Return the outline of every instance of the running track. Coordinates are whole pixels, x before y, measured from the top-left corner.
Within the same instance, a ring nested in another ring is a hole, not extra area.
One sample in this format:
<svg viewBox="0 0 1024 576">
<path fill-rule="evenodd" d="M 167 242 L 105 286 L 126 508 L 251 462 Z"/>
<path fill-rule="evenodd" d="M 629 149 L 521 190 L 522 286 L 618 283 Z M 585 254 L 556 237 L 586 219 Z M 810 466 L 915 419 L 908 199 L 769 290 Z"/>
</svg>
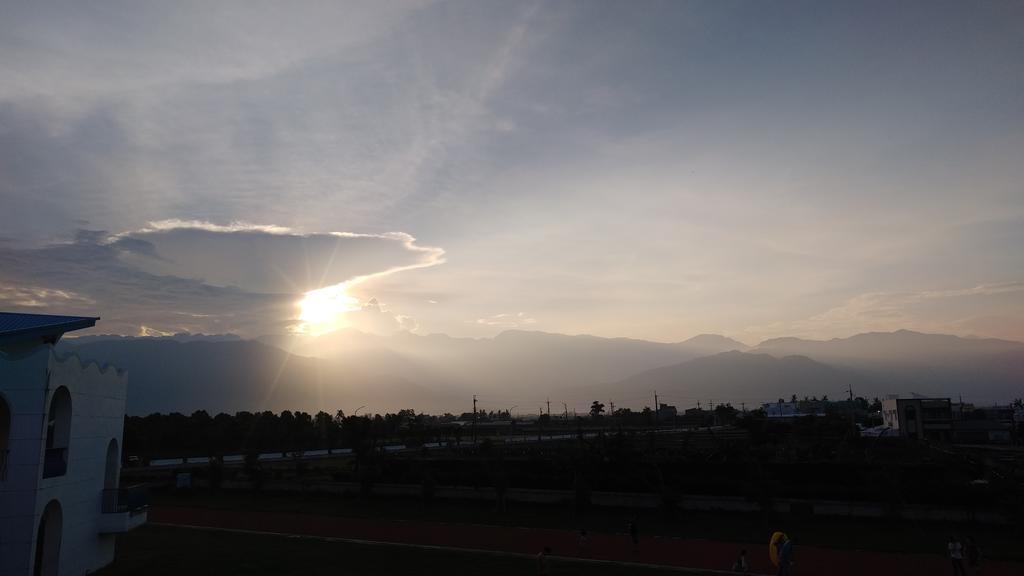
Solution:
<svg viewBox="0 0 1024 576">
<path fill-rule="evenodd" d="M 641 535 L 639 549 L 635 552 L 626 534 L 591 533 L 586 549 L 581 550 L 576 532 L 563 530 L 413 521 L 380 520 L 308 514 L 159 506 L 149 509 L 149 522 L 171 525 L 242 530 L 261 532 L 518 553 L 535 554 L 545 546 L 551 546 L 554 556 L 586 558 L 713 570 L 728 570 L 741 547 L 746 547 L 752 573 L 774 573 L 768 560 L 766 543 L 744 545 L 727 542 Z M 796 546 L 794 571 L 799 575 L 870 576 L 932 576 L 952 573 L 949 561 L 940 555 L 890 553 Z M 1024 572 L 1024 564 L 989 561 L 983 565 L 984 576 L 1021 576 Z"/>
</svg>

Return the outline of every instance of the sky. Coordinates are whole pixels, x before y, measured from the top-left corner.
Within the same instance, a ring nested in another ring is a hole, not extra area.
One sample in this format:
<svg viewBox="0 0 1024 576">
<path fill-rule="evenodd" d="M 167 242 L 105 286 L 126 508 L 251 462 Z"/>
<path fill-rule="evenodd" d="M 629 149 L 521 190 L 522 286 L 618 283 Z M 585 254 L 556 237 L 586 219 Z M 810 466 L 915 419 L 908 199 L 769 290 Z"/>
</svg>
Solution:
<svg viewBox="0 0 1024 576">
<path fill-rule="evenodd" d="M 992 2 L 470 1 L 464 2 L 0 2 L 0 309 L 102 316 L 96 331 L 136 335 L 177 333 L 318 334 L 345 327 L 385 334 L 403 330 L 484 338 L 513 328 L 675 341 L 711 331 L 751 343 L 777 336 L 828 338 L 899 329 L 1024 340 L 1024 2 Z"/>
</svg>

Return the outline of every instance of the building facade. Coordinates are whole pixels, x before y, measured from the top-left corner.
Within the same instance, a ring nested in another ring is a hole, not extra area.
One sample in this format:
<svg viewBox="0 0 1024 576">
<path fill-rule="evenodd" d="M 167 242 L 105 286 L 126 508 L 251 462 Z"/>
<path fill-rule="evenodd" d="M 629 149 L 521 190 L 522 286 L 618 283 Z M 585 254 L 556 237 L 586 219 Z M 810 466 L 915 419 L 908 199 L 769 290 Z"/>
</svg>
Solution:
<svg viewBox="0 0 1024 576">
<path fill-rule="evenodd" d="M 950 441 L 953 427 L 953 413 L 950 398 L 904 398 L 890 397 L 882 400 L 882 410 L 883 424 L 897 433 L 899 437 L 922 440 Z"/>
<path fill-rule="evenodd" d="M 88 574 L 112 562 L 116 535 L 146 522 L 144 491 L 119 487 L 121 451 L 126 395 L 126 374 L 113 367 L 81 362 L 77 356 L 58 357 L 53 347 L 65 332 L 95 325 L 95 318 L 0 313 L 0 574 L 7 576 L 55 576 Z"/>
<path fill-rule="evenodd" d="M 953 439 L 958 443 L 967 444 L 1010 444 L 1017 440 L 1014 422 L 1015 408 L 1009 405 L 976 406 L 972 404 L 962 402 L 954 405 Z"/>
</svg>

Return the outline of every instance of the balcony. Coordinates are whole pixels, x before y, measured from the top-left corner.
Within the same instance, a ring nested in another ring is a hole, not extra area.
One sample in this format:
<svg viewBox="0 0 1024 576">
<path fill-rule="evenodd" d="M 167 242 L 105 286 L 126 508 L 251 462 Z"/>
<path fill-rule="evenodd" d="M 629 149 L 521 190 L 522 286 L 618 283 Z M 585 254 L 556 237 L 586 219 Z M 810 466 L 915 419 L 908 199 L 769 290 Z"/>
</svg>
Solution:
<svg viewBox="0 0 1024 576">
<path fill-rule="evenodd" d="M 145 485 L 137 485 L 129 487 L 103 490 L 99 531 L 102 534 L 123 533 L 133 529 L 145 523 L 147 518 L 148 496 Z"/>
<path fill-rule="evenodd" d="M 65 475 L 67 470 L 68 456 L 68 449 L 66 448 L 50 448 L 46 449 L 44 457 L 43 478 L 47 478 Z"/>
</svg>

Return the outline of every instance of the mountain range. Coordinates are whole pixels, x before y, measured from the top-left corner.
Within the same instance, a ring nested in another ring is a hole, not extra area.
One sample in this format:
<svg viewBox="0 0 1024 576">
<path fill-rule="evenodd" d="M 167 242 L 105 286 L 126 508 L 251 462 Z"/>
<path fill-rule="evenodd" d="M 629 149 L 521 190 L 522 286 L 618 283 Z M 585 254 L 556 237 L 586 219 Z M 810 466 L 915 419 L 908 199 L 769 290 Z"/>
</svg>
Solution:
<svg viewBox="0 0 1024 576">
<path fill-rule="evenodd" d="M 784 338 L 769 340 L 752 347 L 719 335 L 702 335 L 677 343 L 512 330 L 484 340 L 402 332 L 387 338 L 346 329 L 311 340 L 276 336 L 247 341 L 236 336 L 179 335 L 155 338 L 89 336 L 62 340 L 59 351 L 114 364 L 129 371 L 128 413 L 259 410 L 352 411 L 363 405 L 368 413 L 410 408 L 436 413 L 469 411 L 475 394 L 482 409 L 534 412 L 549 398 L 558 410 L 562 402 L 582 410 L 594 399 L 637 408 L 651 404 L 654 390 L 663 402 L 687 408 L 703 400 L 750 405 L 792 395 L 843 398 L 850 392 L 865 397 L 915 393 L 959 397 L 982 403 L 1005 401 L 1024 394 L 1024 344 L 1002 340 L 965 338 L 905 331 L 860 334 L 849 338 L 821 341 Z"/>
</svg>

